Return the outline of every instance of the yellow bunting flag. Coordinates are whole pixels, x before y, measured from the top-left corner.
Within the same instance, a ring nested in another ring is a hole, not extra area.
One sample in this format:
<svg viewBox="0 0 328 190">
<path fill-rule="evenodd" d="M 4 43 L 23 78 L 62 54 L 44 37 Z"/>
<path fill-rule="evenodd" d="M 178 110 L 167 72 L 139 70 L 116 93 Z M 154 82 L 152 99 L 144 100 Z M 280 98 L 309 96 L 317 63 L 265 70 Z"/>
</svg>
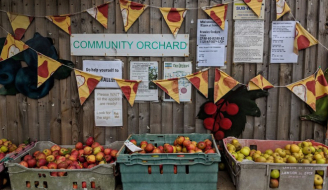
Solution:
<svg viewBox="0 0 328 190">
<path fill-rule="evenodd" d="M 23 42 L 19 40 L 15 40 L 13 36 L 10 34 L 8 34 L 3 47 L 0 57 L 0 61 L 2 61 L 11 57 L 27 49 L 29 46 L 27 45 Z"/>
<path fill-rule="evenodd" d="M 137 92 L 139 83 L 142 81 L 138 80 L 129 80 L 113 78 L 115 79 L 117 83 L 120 87 L 122 91 L 122 92 L 128 101 L 131 106 L 132 107 L 133 107 Z"/>
<path fill-rule="evenodd" d="M 255 14 L 259 17 L 261 12 L 262 4 L 263 0 L 243 0 L 248 6 L 249 7 L 252 9 Z"/>
<path fill-rule="evenodd" d="M 315 86 L 316 83 L 314 75 L 312 75 L 308 77 L 297 82 L 287 85 L 286 87 L 290 90 L 303 101 L 307 103 L 315 112 L 316 110 L 316 91 Z"/>
<path fill-rule="evenodd" d="M 46 16 L 46 18 L 52 22 L 64 31 L 70 35 L 71 35 L 71 20 L 70 15 L 60 15 L 58 16 Z"/>
<path fill-rule="evenodd" d="M 38 53 L 38 74 L 38 78 L 37 87 L 39 87 L 48 79 L 49 79 L 52 74 L 62 65 L 61 63 L 46 56 L 42 54 Z"/>
<path fill-rule="evenodd" d="M 187 12 L 187 9 L 183 8 L 170 8 L 162 7 L 164 8 L 159 8 L 164 18 L 172 33 L 174 37 L 176 37 L 183 21 L 185 16 Z"/>
<path fill-rule="evenodd" d="M 119 0 L 121 12 L 123 20 L 124 27 L 126 33 L 132 25 L 139 17 L 144 11 L 148 6 L 149 5 L 146 5 L 130 1 L 124 0 Z"/>
<path fill-rule="evenodd" d="M 325 77 L 323 72 L 321 68 L 320 68 L 318 72 L 317 71 L 316 80 L 315 90 L 316 92 L 316 98 L 317 100 L 328 95 L 328 84 Z"/>
<path fill-rule="evenodd" d="M 23 36 L 25 33 L 25 32 L 31 23 L 34 19 L 34 17 L 30 16 L 21 15 L 13 13 L 7 12 L 8 17 L 14 32 L 15 39 L 20 40 Z"/>
<path fill-rule="evenodd" d="M 224 72 L 218 69 L 215 69 L 215 73 L 214 92 L 214 103 L 215 103 L 219 100 L 226 94 L 236 86 L 240 83 L 234 79 L 230 76 Z"/>
<path fill-rule="evenodd" d="M 219 4 L 214 6 L 208 7 L 204 7 L 202 8 L 213 20 L 214 21 L 219 25 L 222 30 L 224 30 L 225 26 L 226 14 L 227 14 L 228 4 Z"/>
<path fill-rule="evenodd" d="M 102 5 L 99 5 L 99 6 L 88 9 L 86 11 L 101 24 L 107 29 L 108 15 L 108 6 L 109 2 L 106 3 Z"/>
<path fill-rule="evenodd" d="M 74 69 L 78 88 L 78 91 L 80 100 L 80 104 L 83 105 L 83 104 L 93 91 L 99 82 L 102 78 L 103 77 L 95 75 L 88 73 L 84 72 Z"/>
<path fill-rule="evenodd" d="M 316 40 L 305 28 L 303 28 L 301 24 L 297 23 L 296 24 L 296 29 L 294 43 L 294 53 L 297 54 L 299 50 L 305 49 L 311 46 L 318 44 L 317 38 Z"/>
<path fill-rule="evenodd" d="M 285 14 L 291 11 L 291 10 L 286 1 L 287 0 L 276 0 L 276 18 L 277 20 L 283 16 Z"/>
<path fill-rule="evenodd" d="M 257 76 L 251 79 L 248 84 L 248 87 L 247 87 L 249 91 L 254 90 L 261 90 L 273 88 L 273 85 L 269 82 L 261 75 L 257 75 Z"/>
<path fill-rule="evenodd" d="M 208 69 L 205 69 L 207 70 L 197 72 L 189 75 L 185 76 L 195 88 L 199 91 L 207 98 L 208 98 Z"/>
<path fill-rule="evenodd" d="M 170 78 L 172 79 L 160 80 L 154 80 L 153 83 L 154 83 L 160 88 L 167 94 L 177 102 L 180 103 L 179 96 L 179 78 Z"/>
</svg>

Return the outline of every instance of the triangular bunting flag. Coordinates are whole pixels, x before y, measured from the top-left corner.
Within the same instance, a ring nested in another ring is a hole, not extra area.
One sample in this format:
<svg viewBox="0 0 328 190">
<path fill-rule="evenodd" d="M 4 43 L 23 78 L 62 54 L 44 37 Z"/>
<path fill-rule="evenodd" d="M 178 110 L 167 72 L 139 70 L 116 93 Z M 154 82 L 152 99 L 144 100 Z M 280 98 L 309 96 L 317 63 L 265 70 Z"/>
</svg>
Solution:
<svg viewBox="0 0 328 190">
<path fill-rule="evenodd" d="M 101 24 L 107 29 L 108 17 L 108 6 L 109 2 L 108 2 L 104 4 L 99 6 L 88 9 L 86 11 Z"/>
<path fill-rule="evenodd" d="M 218 69 L 215 69 L 215 73 L 214 92 L 214 103 L 215 103 L 219 100 L 226 94 L 236 86 L 240 83 L 234 79 L 230 76 L 224 72 Z"/>
<path fill-rule="evenodd" d="M 219 4 L 214 6 L 208 7 L 202 7 L 202 8 L 213 20 L 214 21 L 219 25 L 222 30 L 224 30 L 225 26 L 226 14 L 227 14 L 228 4 Z"/>
<path fill-rule="evenodd" d="M 117 83 L 120 87 L 122 91 L 122 92 L 127 99 L 132 108 L 133 107 L 137 92 L 139 83 L 142 81 L 138 80 L 129 80 L 113 78 L 115 79 Z"/>
<path fill-rule="evenodd" d="M 13 36 L 10 34 L 8 34 L 3 47 L 0 57 L 0 61 L 7 59 L 27 49 L 29 46 L 27 45 L 23 42 L 19 40 L 15 40 Z"/>
<path fill-rule="evenodd" d="M 269 82 L 261 75 L 257 75 L 257 76 L 251 79 L 248 84 L 248 87 L 247 87 L 249 91 L 254 90 L 261 90 L 273 88 L 273 85 Z"/>
<path fill-rule="evenodd" d="M 177 102 L 180 103 L 179 96 L 179 78 L 170 78 L 172 79 L 160 80 L 154 80 L 153 83 L 154 83 L 160 88 L 167 94 Z"/>
<path fill-rule="evenodd" d="M 44 55 L 38 53 L 38 80 L 37 87 L 41 86 L 47 79 L 49 79 L 52 74 L 62 65 L 61 63 L 50 58 Z"/>
<path fill-rule="evenodd" d="M 170 8 L 162 7 L 164 8 L 159 8 L 164 18 L 172 33 L 174 37 L 176 37 L 183 21 L 185 16 L 187 12 L 187 9 L 183 8 Z"/>
<path fill-rule="evenodd" d="M 317 71 L 316 79 L 316 83 L 315 87 L 316 91 L 316 98 L 317 100 L 328 95 L 328 84 L 325 77 L 323 72 L 321 68 L 320 68 L 318 72 Z"/>
<path fill-rule="evenodd" d="M 70 35 L 71 35 L 71 20 L 70 15 L 60 15 L 58 16 L 46 16 L 46 18 L 52 22 L 64 31 Z"/>
<path fill-rule="evenodd" d="M 317 38 L 316 40 L 305 28 L 303 28 L 301 24 L 297 23 L 296 24 L 296 29 L 294 43 L 294 53 L 297 54 L 299 50 L 305 49 L 311 46 L 318 44 Z"/>
<path fill-rule="evenodd" d="M 14 32 L 15 39 L 20 40 L 22 40 L 21 39 L 25 33 L 30 24 L 34 19 L 34 17 L 22 15 L 15 14 L 13 13 L 7 12 L 8 17 Z"/>
<path fill-rule="evenodd" d="M 139 17 L 144 11 L 148 6 L 149 5 L 146 5 L 130 1 L 124 0 L 120 0 L 119 3 L 120 3 L 120 7 L 123 19 L 123 21 L 125 32 L 127 32 L 132 25 Z"/>
<path fill-rule="evenodd" d="M 81 105 L 83 105 L 83 104 L 93 91 L 99 82 L 102 78 L 103 77 L 95 75 L 88 73 L 84 72 L 74 69 L 78 88 L 78 92 L 80 100 Z"/>
<path fill-rule="evenodd" d="M 315 112 L 316 110 L 316 105 L 315 84 L 316 84 L 314 75 L 312 75 L 308 77 L 297 82 L 287 85 L 286 87 L 290 90 L 303 101 L 307 103 Z"/>
<path fill-rule="evenodd" d="M 276 3 L 276 18 L 277 20 L 283 16 L 285 14 L 291 11 L 291 10 L 286 1 L 287 0 L 277 0 Z"/>
<path fill-rule="evenodd" d="M 260 16 L 262 5 L 262 1 L 264 0 L 243 0 L 245 4 L 246 3 L 249 6 L 258 17 Z"/>
<path fill-rule="evenodd" d="M 205 69 L 207 70 L 197 72 L 189 75 L 185 76 L 195 88 L 199 91 L 207 98 L 208 98 L 208 69 Z"/>
</svg>

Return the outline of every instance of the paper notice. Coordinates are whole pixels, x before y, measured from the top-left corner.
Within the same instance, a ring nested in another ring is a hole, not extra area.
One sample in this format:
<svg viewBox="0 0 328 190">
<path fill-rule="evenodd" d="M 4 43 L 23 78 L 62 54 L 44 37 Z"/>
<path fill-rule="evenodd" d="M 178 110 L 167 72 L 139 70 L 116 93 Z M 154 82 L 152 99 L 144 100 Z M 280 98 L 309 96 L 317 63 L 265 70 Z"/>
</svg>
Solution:
<svg viewBox="0 0 328 190">
<path fill-rule="evenodd" d="M 122 126 L 123 124 L 122 107 L 122 93 L 120 89 L 96 89 L 94 93 L 95 93 L 95 120 L 96 126 Z"/>
<path fill-rule="evenodd" d="M 127 148 L 133 152 L 141 151 L 142 149 L 138 147 L 128 140 L 127 139 L 124 143 Z"/>
<path fill-rule="evenodd" d="M 225 50 L 226 50 L 224 45 L 198 45 L 197 48 L 197 60 L 198 66 L 224 66 L 225 58 Z"/>
<path fill-rule="evenodd" d="M 264 21 L 260 20 L 236 20 L 235 22 L 234 45 L 234 62 L 237 63 L 262 63 L 263 61 L 263 56 L 264 34 Z"/>
<path fill-rule="evenodd" d="M 259 19 L 263 20 L 264 19 L 265 7 L 265 1 L 266 0 L 262 1 L 262 4 L 260 16 L 258 17 L 247 4 L 242 1 L 235 1 L 233 4 L 233 19 Z"/>
<path fill-rule="evenodd" d="M 150 62 L 145 61 L 141 61 L 139 62 L 135 61 L 131 61 L 130 64 L 130 79 L 133 80 L 142 80 L 141 84 L 140 82 L 139 84 L 137 93 L 135 101 L 158 101 L 158 90 L 156 85 L 152 82 L 150 81 L 157 80 L 158 78 L 158 62 L 154 61 L 148 61 Z"/>
<path fill-rule="evenodd" d="M 272 33 L 271 54 L 271 58 L 270 63 L 297 63 L 298 57 L 293 51 L 293 47 L 295 35 L 295 29 L 296 21 L 273 21 L 272 24 Z"/>
</svg>

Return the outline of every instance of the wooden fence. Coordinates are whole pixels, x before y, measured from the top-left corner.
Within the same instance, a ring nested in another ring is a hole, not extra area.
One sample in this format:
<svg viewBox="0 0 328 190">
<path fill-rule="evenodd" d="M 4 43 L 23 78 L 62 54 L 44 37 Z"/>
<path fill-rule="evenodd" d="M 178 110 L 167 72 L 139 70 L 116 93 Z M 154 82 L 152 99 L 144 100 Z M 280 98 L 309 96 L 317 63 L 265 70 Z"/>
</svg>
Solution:
<svg viewBox="0 0 328 190">
<path fill-rule="evenodd" d="M 123 127 L 94 127 L 94 95 L 90 97 L 83 106 L 79 106 L 76 82 L 73 72 L 70 78 L 61 81 L 56 80 L 53 88 L 47 96 L 38 100 L 30 99 L 21 94 L 14 96 L 0 96 L 0 137 L 7 138 L 18 144 L 27 138 L 42 140 L 49 140 L 61 144 L 72 144 L 84 140 L 90 135 L 95 137 L 102 145 L 118 140 L 124 140 L 132 133 L 206 133 L 201 120 L 195 118 L 204 99 L 194 89 L 192 95 L 192 102 L 179 104 L 168 102 L 151 102 L 135 104 L 132 109 L 124 99 L 123 103 Z M 296 140 L 313 139 L 323 142 L 325 134 L 325 127 L 311 122 L 300 121 L 298 115 L 308 113 L 305 104 L 285 88 L 270 89 L 268 98 L 257 99 L 257 103 L 262 112 L 261 118 L 248 117 L 245 130 L 241 136 L 243 138 L 268 139 L 285 139 Z M 233 46 L 233 35 L 232 4 L 229 5 L 227 18 L 229 23 L 227 66 L 225 71 L 240 82 L 246 83 L 259 73 L 275 85 L 285 85 L 301 79 L 315 72 L 318 67 L 327 68 L 327 51 L 319 45 L 300 52 L 298 64 L 270 64 L 270 34 L 271 22 L 275 20 L 275 0 L 266 0 L 265 15 L 265 33 L 264 60 L 263 64 L 232 64 Z M 93 6 L 102 4 L 106 0 L 0 0 L 2 10 L 39 16 L 48 15 L 55 15 L 84 10 Z M 287 0 L 296 19 L 318 39 L 324 44 L 328 46 L 327 30 L 328 0 Z M 201 9 L 189 10 L 179 34 L 190 34 L 190 57 L 116 57 L 124 62 L 123 78 L 129 78 L 129 61 L 159 61 L 159 78 L 163 78 L 163 61 L 193 61 L 193 71 L 201 68 L 196 68 L 196 47 L 197 19 L 209 18 Z M 44 18 L 35 18 L 25 35 L 23 41 L 30 39 L 36 31 L 44 36 L 52 38 L 61 59 L 70 59 L 75 63 L 77 68 L 82 69 L 82 60 L 86 59 L 103 60 L 110 60 L 114 57 L 77 57 L 70 55 L 70 36 Z M 119 7 L 119 0 L 114 0 L 109 6 L 108 29 L 104 29 L 99 23 L 86 13 L 79 14 L 71 17 L 72 21 L 72 33 L 124 33 L 121 13 Z M 155 8 L 148 8 L 133 25 L 127 33 L 148 34 L 169 34 L 170 32 L 159 10 Z M 198 0 L 141 0 L 142 3 L 160 7 L 182 7 L 193 8 L 217 4 L 222 1 Z M 1 25 L 11 32 L 11 26 L 5 13 L 0 13 Z M 210 87 L 213 87 L 214 68 L 210 72 Z M 6 37 L 5 31 L 0 31 L 0 37 Z M 284 16 L 282 20 L 290 20 L 291 16 Z M 164 92 L 160 91 L 159 95 Z"/>
</svg>

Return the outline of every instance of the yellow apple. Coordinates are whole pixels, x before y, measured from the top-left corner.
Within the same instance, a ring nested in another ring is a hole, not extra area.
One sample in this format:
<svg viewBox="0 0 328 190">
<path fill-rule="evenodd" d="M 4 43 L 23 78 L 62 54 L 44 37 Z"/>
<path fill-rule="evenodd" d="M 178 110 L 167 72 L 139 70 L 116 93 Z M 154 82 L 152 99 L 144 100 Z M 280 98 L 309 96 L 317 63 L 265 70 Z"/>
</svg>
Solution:
<svg viewBox="0 0 328 190">
<path fill-rule="evenodd" d="M 326 162 L 327 161 L 323 158 L 318 159 L 316 160 L 317 162 L 317 164 L 325 164 Z"/>
<path fill-rule="evenodd" d="M 311 154 L 312 151 L 310 147 L 306 146 L 308 147 L 303 147 L 302 150 L 303 154 L 308 155 L 306 154 Z"/>
<path fill-rule="evenodd" d="M 301 143 L 301 147 L 308 147 L 309 146 L 308 142 L 305 142 L 305 141 Z"/>
<path fill-rule="evenodd" d="M 265 154 L 267 154 L 271 156 L 273 153 L 274 152 L 270 149 L 269 149 L 265 151 Z"/>
<path fill-rule="evenodd" d="M 289 156 L 287 160 L 287 163 L 297 163 L 297 159 L 293 156 Z"/>
<path fill-rule="evenodd" d="M 280 153 L 278 152 L 283 149 L 280 148 L 277 148 L 276 147 L 275 152 L 276 152 Z"/>
<path fill-rule="evenodd" d="M 317 185 L 322 185 L 323 184 L 323 180 L 321 176 L 317 174 L 315 174 L 314 181 L 314 185 L 319 186 Z"/>
<path fill-rule="evenodd" d="M 275 163 L 284 163 L 283 160 L 283 158 L 279 157 L 275 157 L 274 162 Z"/>
<path fill-rule="evenodd" d="M 316 160 L 323 158 L 321 154 L 316 154 L 312 157 Z"/>
<path fill-rule="evenodd" d="M 288 144 L 285 146 L 285 150 L 290 150 L 291 146 L 292 145 Z"/>
<path fill-rule="evenodd" d="M 298 153 L 300 151 L 300 147 L 295 144 L 292 144 L 290 148 L 291 153 Z"/>
<path fill-rule="evenodd" d="M 311 162 L 307 159 L 302 159 L 302 163 L 309 164 Z"/>
<path fill-rule="evenodd" d="M 257 157 L 255 160 L 255 162 L 264 162 L 262 163 L 266 162 L 266 159 L 264 157 L 260 156 L 261 157 Z"/>
</svg>

